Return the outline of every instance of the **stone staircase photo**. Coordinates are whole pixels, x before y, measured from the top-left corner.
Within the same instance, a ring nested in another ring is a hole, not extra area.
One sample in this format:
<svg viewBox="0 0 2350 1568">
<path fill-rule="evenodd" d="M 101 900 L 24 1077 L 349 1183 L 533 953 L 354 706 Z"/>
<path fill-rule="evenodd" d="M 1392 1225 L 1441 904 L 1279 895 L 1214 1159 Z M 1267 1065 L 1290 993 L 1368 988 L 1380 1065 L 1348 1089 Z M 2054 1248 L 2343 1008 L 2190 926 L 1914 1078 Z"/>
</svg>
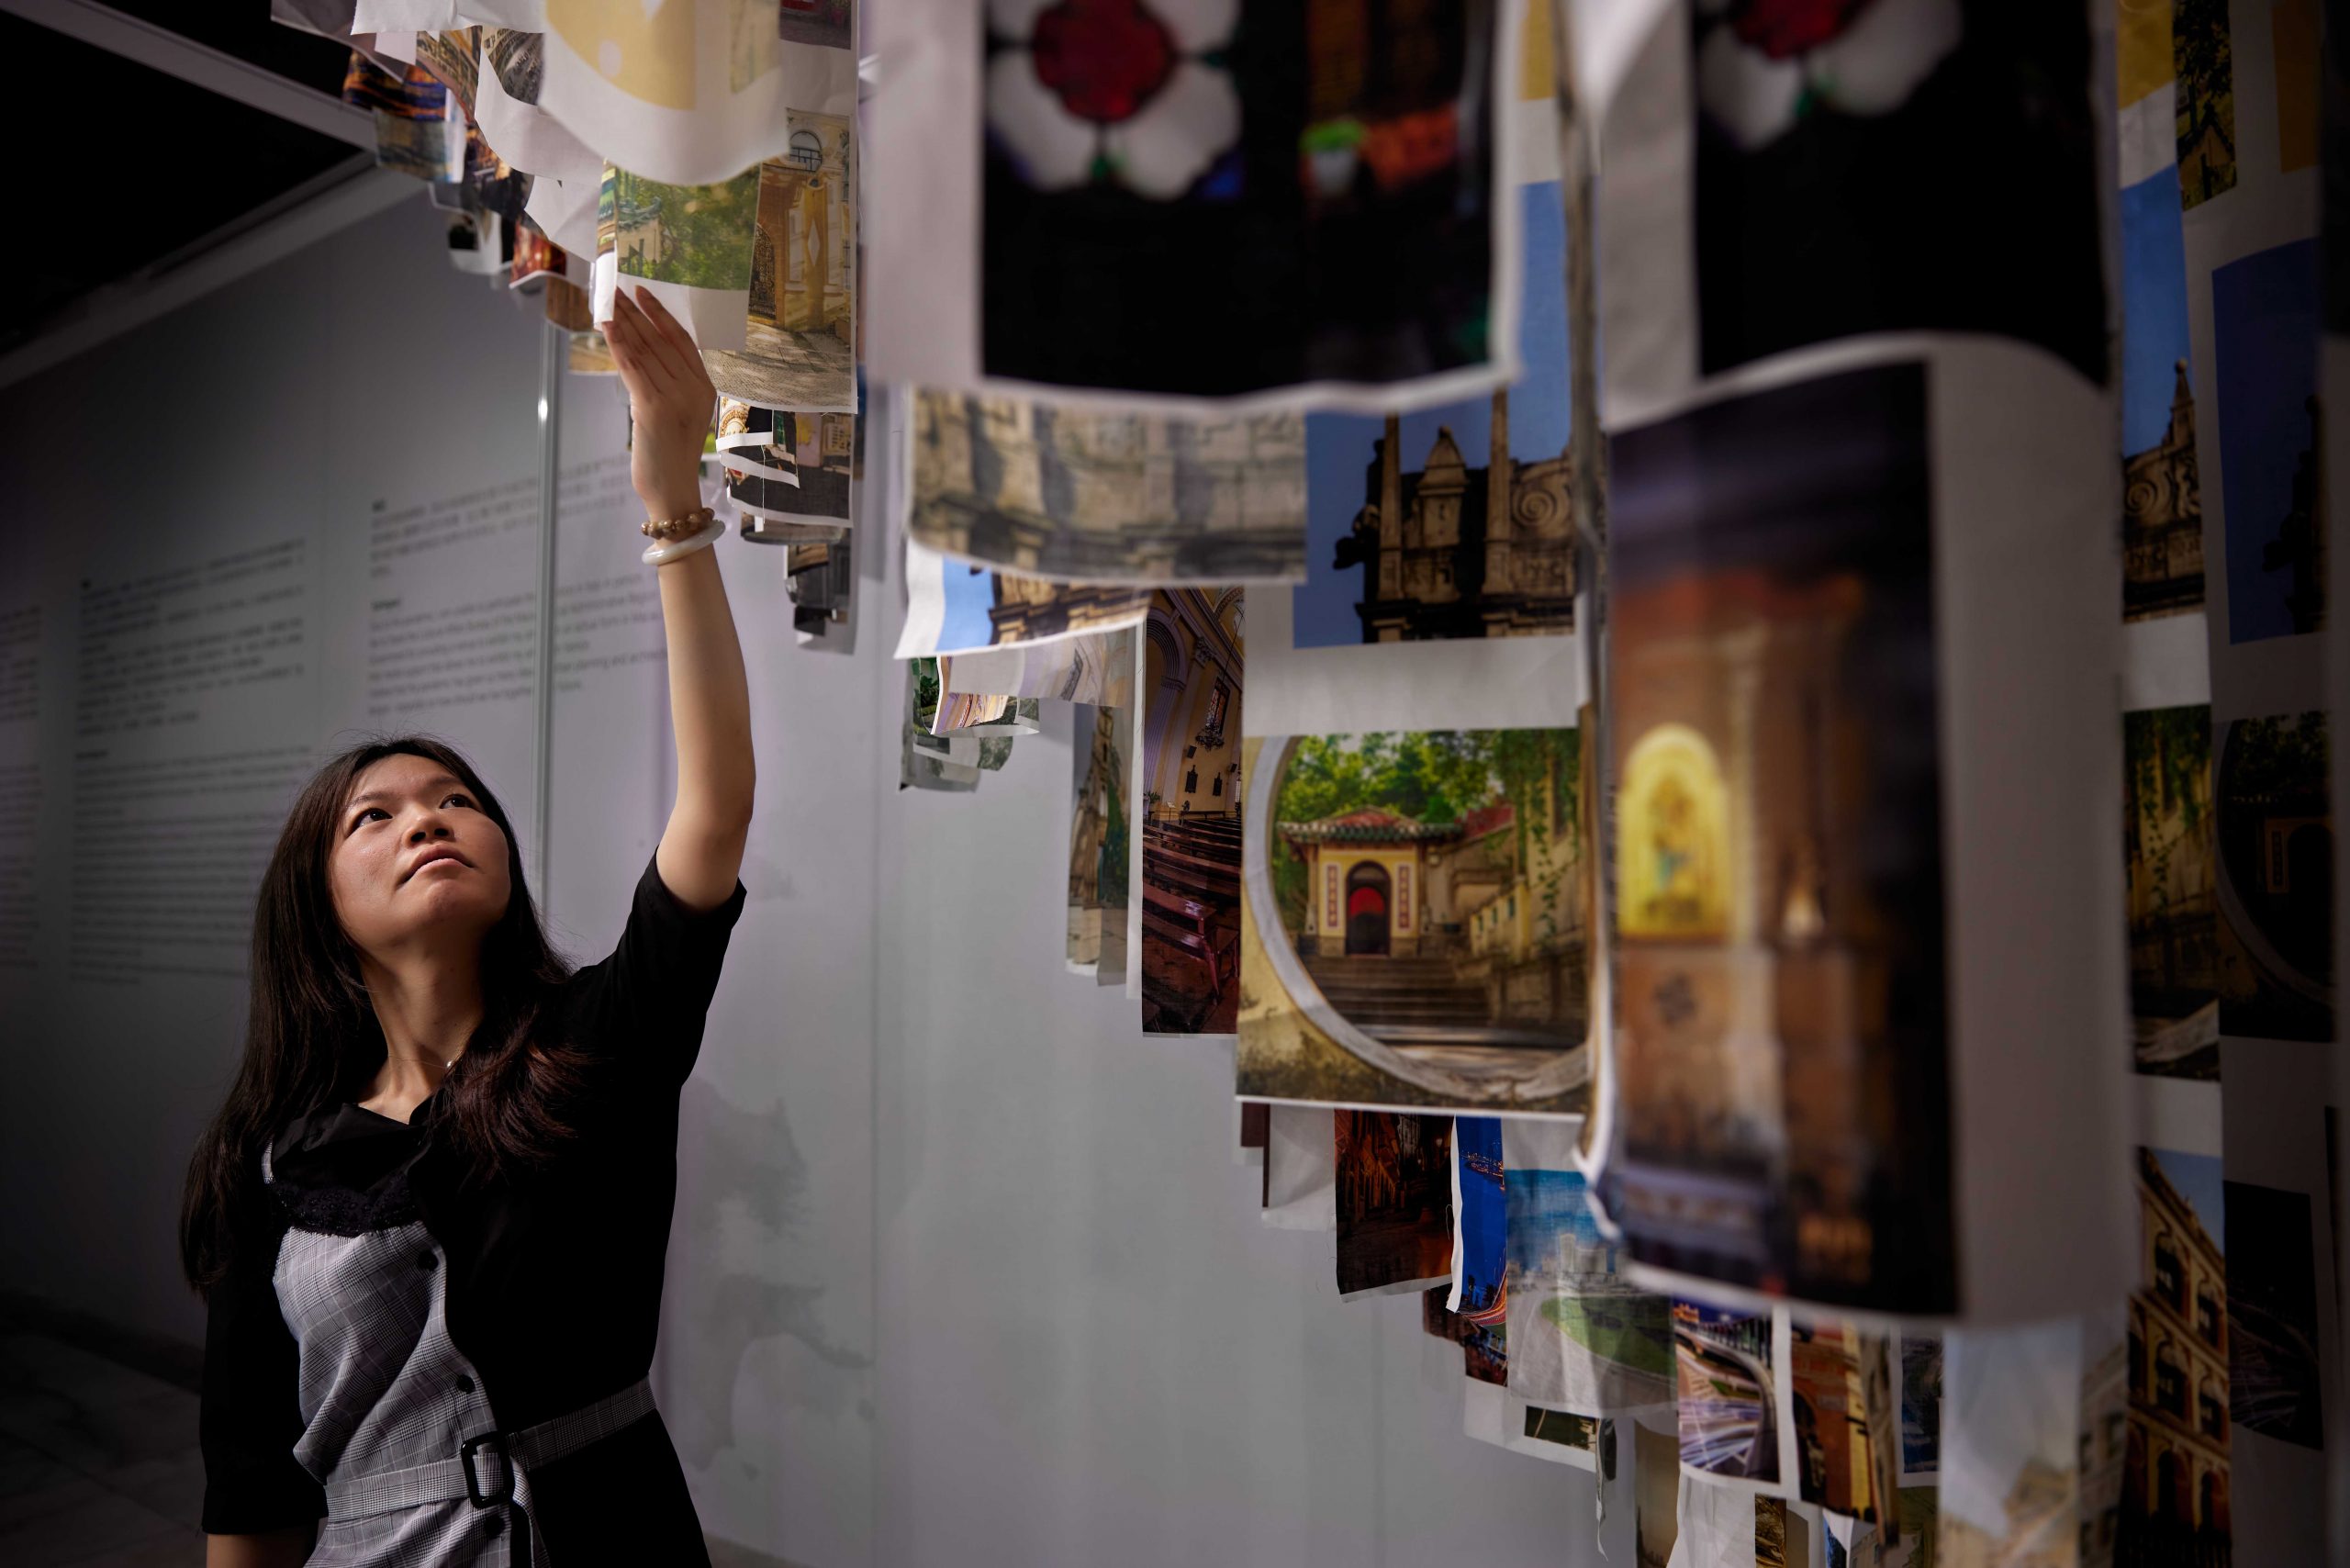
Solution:
<svg viewBox="0 0 2350 1568">
<path fill-rule="evenodd" d="M 1402 1036 L 1416 1030 L 1483 1029 L 1491 1017 L 1483 987 L 1456 979 L 1454 961 L 1440 958 L 1385 958 L 1308 956 L 1304 967 L 1330 1003 L 1344 1015 L 1376 1036 L 1397 1044 L 1388 1032 Z"/>
</svg>

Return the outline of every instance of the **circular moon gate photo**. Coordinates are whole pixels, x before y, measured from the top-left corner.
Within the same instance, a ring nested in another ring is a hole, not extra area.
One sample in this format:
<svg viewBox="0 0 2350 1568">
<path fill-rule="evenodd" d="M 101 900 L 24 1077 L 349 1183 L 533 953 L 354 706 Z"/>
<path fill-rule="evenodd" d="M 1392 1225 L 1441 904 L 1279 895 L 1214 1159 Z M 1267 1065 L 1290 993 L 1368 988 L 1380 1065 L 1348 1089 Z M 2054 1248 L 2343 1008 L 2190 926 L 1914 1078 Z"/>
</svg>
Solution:
<svg viewBox="0 0 2350 1568">
<path fill-rule="evenodd" d="M 1420 1090 L 1462 1105 L 1507 1104 L 1554 1098 L 1586 1083 L 1591 886 L 1586 842 L 1589 790 L 1578 730 L 1399 732 L 1267 740 L 1260 776 L 1250 780 L 1248 823 L 1259 844 L 1246 868 L 1247 895 L 1269 962 L 1296 1011 L 1363 1063 Z"/>
</svg>

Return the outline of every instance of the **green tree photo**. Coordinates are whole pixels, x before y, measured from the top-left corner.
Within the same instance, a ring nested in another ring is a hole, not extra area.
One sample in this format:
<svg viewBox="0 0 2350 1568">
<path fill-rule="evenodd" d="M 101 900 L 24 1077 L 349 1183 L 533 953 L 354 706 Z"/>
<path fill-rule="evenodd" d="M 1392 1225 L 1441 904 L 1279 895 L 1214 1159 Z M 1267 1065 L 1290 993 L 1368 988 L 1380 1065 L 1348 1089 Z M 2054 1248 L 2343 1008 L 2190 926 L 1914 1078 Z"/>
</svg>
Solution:
<svg viewBox="0 0 2350 1568">
<path fill-rule="evenodd" d="M 613 168 L 599 196 L 599 219 L 614 225 L 619 273 L 630 276 L 711 289 L 747 289 L 750 283 L 760 172 L 755 167 L 731 181 L 711 185 L 669 185 Z"/>
<path fill-rule="evenodd" d="M 1472 732 L 1377 732 L 1350 736 L 1315 736 L 1299 739 L 1275 793 L 1275 823 L 1309 822 L 1366 809 L 1384 809 L 1428 824 L 1458 823 L 1473 812 L 1500 801 L 1512 804 L 1521 846 L 1539 849 L 1550 834 L 1543 786 L 1555 777 L 1562 812 L 1561 831 L 1571 834 L 1578 829 L 1579 730 L 1510 730 Z M 1291 855 L 1276 854 L 1273 866 L 1275 893 L 1286 924 L 1293 931 L 1304 927 L 1307 893 L 1305 867 Z"/>
</svg>

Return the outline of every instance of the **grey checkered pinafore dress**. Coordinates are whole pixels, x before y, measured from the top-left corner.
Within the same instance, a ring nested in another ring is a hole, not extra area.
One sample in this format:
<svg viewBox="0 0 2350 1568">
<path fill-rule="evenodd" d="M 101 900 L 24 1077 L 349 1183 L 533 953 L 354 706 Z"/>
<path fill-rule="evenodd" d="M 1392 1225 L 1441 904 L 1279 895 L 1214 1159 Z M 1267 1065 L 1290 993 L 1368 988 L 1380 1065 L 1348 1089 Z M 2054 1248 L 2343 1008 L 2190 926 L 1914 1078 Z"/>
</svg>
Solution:
<svg viewBox="0 0 2350 1568">
<path fill-rule="evenodd" d="M 730 931 L 747 898 L 741 885 L 714 911 L 682 906 L 648 857 L 620 943 L 606 959 L 578 969 L 544 999 L 540 1027 L 576 1048 L 589 1069 L 563 1111 L 581 1147 L 520 1179 L 480 1180 L 444 1121 L 451 1101 L 436 1092 L 403 1123 L 340 1096 L 324 1100 L 255 1141 L 252 1192 L 239 1194 L 231 1268 L 207 1294 L 204 1396 L 207 1530 L 234 1536 L 318 1525 L 313 1564 L 483 1564 L 575 1568 L 607 1562 L 708 1563 L 689 1485 L 649 1387 L 675 1194 L 678 1090 L 693 1064 Z"/>
<path fill-rule="evenodd" d="M 294 1457 L 325 1490 L 329 1508 L 307 1562 L 313 1568 L 504 1568 L 516 1562 L 550 1568 L 543 1535 L 533 1528 L 530 1466 L 576 1451 L 656 1412 L 644 1382 L 518 1433 L 499 1430 L 477 1372 L 448 1335 L 443 1252 L 421 1219 L 408 1219 L 349 1234 L 290 1226 L 281 1243 L 273 1278 L 280 1312 L 298 1350 L 297 1401 L 305 1425 Z M 274 1185 L 271 1155 L 263 1149 L 263 1180 Z"/>
<path fill-rule="evenodd" d="M 448 1336 L 442 1250 L 420 1219 L 347 1237 L 293 1226 L 286 1230 L 274 1272 L 280 1309 L 299 1350 L 298 1406 L 306 1426 L 294 1452 L 307 1472 L 332 1489 L 340 1479 L 406 1469 L 454 1456 L 466 1437 L 497 1428 L 480 1377 Z M 481 1509 L 461 1496 L 323 1520 L 308 1563 L 315 1568 L 390 1568 L 394 1565 L 508 1565 L 515 1505 Z M 264 1151 L 264 1181 L 272 1179 Z"/>
</svg>

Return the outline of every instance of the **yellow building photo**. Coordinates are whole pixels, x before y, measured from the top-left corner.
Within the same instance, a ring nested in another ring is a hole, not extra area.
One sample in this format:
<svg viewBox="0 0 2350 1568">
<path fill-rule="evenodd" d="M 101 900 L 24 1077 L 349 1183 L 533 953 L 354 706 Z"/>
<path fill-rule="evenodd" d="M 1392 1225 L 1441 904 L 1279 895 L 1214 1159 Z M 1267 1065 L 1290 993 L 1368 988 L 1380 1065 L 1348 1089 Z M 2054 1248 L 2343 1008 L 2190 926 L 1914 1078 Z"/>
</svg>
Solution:
<svg viewBox="0 0 2350 1568">
<path fill-rule="evenodd" d="M 1266 825 L 1266 888 L 1278 913 L 1278 930 L 1262 933 L 1298 970 L 1282 990 L 1293 1014 L 1334 1015 L 1315 1044 L 1354 1051 L 1363 1063 L 1405 1071 L 1433 1103 L 1516 1103 L 1522 1092 L 1557 1092 L 1576 1080 L 1588 1024 L 1590 888 L 1585 850 L 1587 781 L 1580 730 L 1424 732 L 1304 737 L 1268 745 L 1273 820 Z"/>
</svg>

